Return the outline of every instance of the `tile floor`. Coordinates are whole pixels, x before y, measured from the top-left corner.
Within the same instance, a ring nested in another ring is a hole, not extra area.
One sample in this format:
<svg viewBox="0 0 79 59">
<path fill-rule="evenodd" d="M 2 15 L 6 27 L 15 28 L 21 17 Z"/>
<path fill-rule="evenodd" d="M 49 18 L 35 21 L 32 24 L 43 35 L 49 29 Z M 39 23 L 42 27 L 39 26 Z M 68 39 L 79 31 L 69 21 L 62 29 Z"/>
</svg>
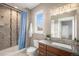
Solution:
<svg viewBox="0 0 79 59">
<path fill-rule="evenodd" d="M 26 53 L 25 49 L 19 50 L 18 51 L 18 46 L 13 46 L 15 47 L 11 47 L 0 51 L 0 56 L 27 56 Z"/>
</svg>

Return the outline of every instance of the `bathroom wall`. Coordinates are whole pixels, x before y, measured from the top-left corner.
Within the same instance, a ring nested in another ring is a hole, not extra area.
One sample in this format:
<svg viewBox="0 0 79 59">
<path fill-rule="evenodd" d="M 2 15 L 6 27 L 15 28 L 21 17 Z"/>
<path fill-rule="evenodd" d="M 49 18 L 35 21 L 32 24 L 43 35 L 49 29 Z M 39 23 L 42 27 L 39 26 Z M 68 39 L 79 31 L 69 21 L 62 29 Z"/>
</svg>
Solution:
<svg viewBox="0 0 79 59">
<path fill-rule="evenodd" d="M 34 24 L 35 20 L 34 18 L 35 16 L 34 17 L 35 13 L 41 10 L 45 11 L 44 12 L 45 17 L 44 30 L 45 35 L 48 34 L 50 34 L 51 30 L 51 25 L 50 27 L 51 23 L 51 18 L 50 13 L 50 9 L 53 9 L 64 5 L 68 3 L 62 4 L 63 3 L 57 4 L 49 3 L 51 4 L 47 3 L 42 3 L 40 4 L 31 10 L 31 18 L 33 25 L 33 36 L 34 34 L 33 38 L 41 38 L 39 37 L 44 36 L 34 32 L 35 28 L 35 24 L 34 26 L 35 22 Z M 78 34 L 79 30 L 78 32 L 79 28 L 79 16 L 78 18 L 79 14 L 79 7 L 78 10 L 75 12 L 65 13 L 61 15 L 57 16 L 60 18 L 65 17 L 74 16 L 75 18 L 75 23 L 77 19 L 77 29 L 75 31 L 75 38 L 76 36 L 78 40 L 79 38 L 79 32 Z M 77 35 L 76 33 L 77 30 Z M 55 18 L 57 18 L 56 16 Z M 78 3 L 78 5 L 79 5 L 79 4 Z M 76 29 L 76 26 L 75 27 Z M 38 35 L 37 36 L 37 34 L 38 34 Z"/>
<path fill-rule="evenodd" d="M 19 12 L 15 11 L 16 10 L 11 10 L 11 9 L 4 6 L 0 5 L 0 50 L 13 46 L 17 45 L 17 42 L 18 38 L 17 40 L 18 36 L 18 32 L 20 19 L 20 15 Z"/>
<path fill-rule="evenodd" d="M 78 6 L 77 12 L 77 16 L 76 14 L 77 20 L 77 40 L 79 40 L 79 8 Z M 79 4 L 77 5 L 79 6 Z"/>
<path fill-rule="evenodd" d="M 29 37 L 29 35 L 30 29 L 29 31 L 31 22 L 30 16 L 31 17 L 30 9 L 27 9 L 27 22 L 26 27 L 27 25 L 26 30 L 26 47 L 29 47 L 31 44 L 30 45 L 31 41 L 31 37 Z"/>
<path fill-rule="evenodd" d="M 51 9 L 53 9 L 66 4 L 61 3 L 54 3 L 56 4 L 52 3 L 42 3 L 40 4 L 31 10 L 31 21 L 33 24 L 33 38 L 37 38 L 40 39 L 41 37 L 41 40 L 44 35 L 44 38 L 47 33 L 48 34 L 50 34 L 51 30 L 51 25 L 50 27 L 51 23 L 50 10 Z M 41 34 L 35 33 L 35 20 L 34 16 L 35 18 L 35 13 L 40 11 L 43 10 L 44 12 L 45 17 L 44 28 L 44 33 L 45 35 Z"/>
</svg>

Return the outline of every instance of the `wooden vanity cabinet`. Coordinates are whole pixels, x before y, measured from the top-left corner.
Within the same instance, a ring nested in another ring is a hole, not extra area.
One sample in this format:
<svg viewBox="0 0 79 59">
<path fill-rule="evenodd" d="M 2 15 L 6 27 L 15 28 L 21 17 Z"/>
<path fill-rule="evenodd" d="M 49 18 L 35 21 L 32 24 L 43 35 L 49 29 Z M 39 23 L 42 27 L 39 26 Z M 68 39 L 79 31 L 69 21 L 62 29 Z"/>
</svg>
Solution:
<svg viewBox="0 0 79 59">
<path fill-rule="evenodd" d="M 56 48 L 49 46 L 47 46 L 47 52 L 50 52 L 51 54 L 59 56 L 71 56 L 72 54 L 72 53 L 67 51 Z M 47 54 L 48 54 L 49 53 L 47 53 Z"/>
<path fill-rule="evenodd" d="M 39 55 L 42 56 L 71 56 L 72 54 L 72 53 L 67 51 L 56 48 L 52 47 L 42 43 L 39 43 Z"/>
</svg>

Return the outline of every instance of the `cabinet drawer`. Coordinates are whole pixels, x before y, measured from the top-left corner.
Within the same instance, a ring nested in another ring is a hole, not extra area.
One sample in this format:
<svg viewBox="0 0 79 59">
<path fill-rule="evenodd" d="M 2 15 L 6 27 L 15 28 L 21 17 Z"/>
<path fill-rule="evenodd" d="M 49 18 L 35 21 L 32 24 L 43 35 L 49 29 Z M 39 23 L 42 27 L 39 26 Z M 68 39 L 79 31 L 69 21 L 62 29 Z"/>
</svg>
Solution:
<svg viewBox="0 0 79 59">
<path fill-rule="evenodd" d="M 72 53 L 62 50 L 58 49 L 53 47 L 47 46 L 47 51 L 51 52 L 56 55 L 61 56 L 68 56 L 72 54 Z"/>
<path fill-rule="evenodd" d="M 40 50 L 41 52 L 46 53 L 46 49 L 39 48 L 39 52 Z"/>
<path fill-rule="evenodd" d="M 39 43 L 39 48 L 46 49 L 46 45 L 41 43 Z"/>
<path fill-rule="evenodd" d="M 46 56 L 46 53 L 44 53 L 40 51 L 39 54 L 41 56 Z"/>
</svg>

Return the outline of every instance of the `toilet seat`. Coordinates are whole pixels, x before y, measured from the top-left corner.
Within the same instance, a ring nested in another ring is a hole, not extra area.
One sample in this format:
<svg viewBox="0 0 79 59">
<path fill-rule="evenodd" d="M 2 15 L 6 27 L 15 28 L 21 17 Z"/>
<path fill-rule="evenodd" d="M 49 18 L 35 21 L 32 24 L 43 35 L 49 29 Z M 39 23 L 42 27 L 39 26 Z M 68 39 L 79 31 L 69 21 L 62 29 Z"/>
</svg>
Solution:
<svg viewBox="0 0 79 59">
<path fill-rule="evenodd" d="M 33 47 L 29 47 L 28 49 L 27 47 L 27 52 L 32 52 L 36 50 L 38 48 Z"/>
<path fill-rule="evenodd" d="M 35 55 L 33 56 L 37 55 L 37 49 L 39 45 L 38 42 L 38 40 L 33 40 L 33 46 L 27 48 L 27 53 L 26 51 L 27 55 L 31 56 Z"/>
<path fill-rule="evenodd" d="M 37 48 L 35 47 L 31 47 L 27 48 L 27 53 L 26 51 L 27 55 L 31 56 L 35 55 Z"/>
</svg>

